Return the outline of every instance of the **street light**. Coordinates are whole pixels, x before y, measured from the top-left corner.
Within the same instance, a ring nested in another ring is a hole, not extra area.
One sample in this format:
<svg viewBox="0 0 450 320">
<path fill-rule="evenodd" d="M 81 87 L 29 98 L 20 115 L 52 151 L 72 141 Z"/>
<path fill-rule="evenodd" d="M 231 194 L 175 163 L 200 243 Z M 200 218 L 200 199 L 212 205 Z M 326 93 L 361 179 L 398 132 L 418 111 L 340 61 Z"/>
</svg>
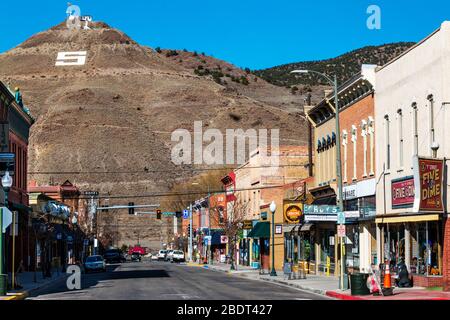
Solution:
<svg viewBox="0 0 450 320">
<path fill-rule="evenodd" d="M 275 225 L 274 216 L 275 218 L 276 205 L 274 201 L 272 201 L 271 205 L 270 203 L 270 208 L 269 208 L 272 214 L 272 269 L 270 275 L 271 276 L 277 276 L 276 269 L 275 271 L 274 263 L 275 259 L 274 258 L 275 254 L 274 249 L 274 243 L 275 239 L 274 235 L 275 231 Z"/>
<path fill-rule="evenodd" d="M 0 295 L 2 296 L 6 295 L 7 280 L 7 275 L 4 274 L 4 257 L 3 234 L 3 205 L 0 209 Z M 8 171 L 7 170 L 1 180 L 4 193 L 4 206 L 8 208 L 8 193 L 13 184 L 13 180 Z"/>
<path fill-rule="evenodd" d="M 301 73 L 299 74 L 313 73 L 323 77 L 333 86 L 334 90 L 335 121 L 336 139 L 337 139 L 336 146 L 336 163 L 337 167 L 336 168 L 338 188 L 338 205 L 341 212 L 344 212 L 343 203 L 343 193 L 341 167 L 340 135 L 339 113 L 337 77 L 335 74 L 333 80 L 325 74 L 312 70 L 295 70 L 290 73 Z M 344 259 L 342 255 L 342 249 L 343 243 L 341 243 L 341 267 L 340 288 L 343 289 L 344 287 L 344 277 L 343 273 L 344 269 Z M 341 241 L 343 242 L 343 238 Z"/>
</svg>

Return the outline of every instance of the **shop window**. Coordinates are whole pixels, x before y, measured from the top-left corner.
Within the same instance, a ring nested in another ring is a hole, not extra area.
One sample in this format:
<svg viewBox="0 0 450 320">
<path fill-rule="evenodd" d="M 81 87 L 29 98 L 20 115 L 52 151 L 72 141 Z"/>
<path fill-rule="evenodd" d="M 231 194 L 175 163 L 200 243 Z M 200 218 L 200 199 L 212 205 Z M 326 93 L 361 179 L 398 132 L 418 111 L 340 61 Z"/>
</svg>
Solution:
<svg viewBox="0 0 450 320">
<path fill-rule="evenodd" d="M 439 223 L 435 222 L 416 223 L 411 233 L 412 241 L 412 248 L 411 271 L 412 273 L 422 275 L 441 275 L 440 265 L 442 257 L 439 256 L 439 247 L 440 243 L 439 236 L 441 233 Z"/>
</svg>

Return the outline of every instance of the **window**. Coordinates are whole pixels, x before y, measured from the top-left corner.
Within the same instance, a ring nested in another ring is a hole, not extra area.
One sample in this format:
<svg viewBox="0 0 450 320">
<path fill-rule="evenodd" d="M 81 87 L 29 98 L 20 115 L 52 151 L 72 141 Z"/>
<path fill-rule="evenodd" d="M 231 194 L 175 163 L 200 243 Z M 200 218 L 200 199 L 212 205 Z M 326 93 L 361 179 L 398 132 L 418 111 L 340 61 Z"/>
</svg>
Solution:
<svg viewBox="0 0 450 320">
<path fill-rule="evenodd" d="M 399 168 L 400 170 L 403 169 L 404 160 L 404 154 L 403 127 L 403 119 L 402 110 L 400 109 L 397 110 L 398 118 L 398 131 L 399 147 L 398 145 L 399 151 Z"/>
<path fill-rule="evenodd" d="M 386 170 L 390 170 L 390 135 L 389 120 L 389 116 L 387 115 L 385 115 L 385 134 L 386 152 Z"/>
<path fill-rule="evenodd" d="M 429 120 L 430 140 L 430 155 L 433 157 L 437 157 L 437 148 L 435 148 L 436 142 L 435 138 L 434 117 L 434 100 L 433 95 L 430 94 L 427 98 L 429 105 Z"/>
<path fill-rule="evenodd" d="M 346 130 L 343 130 L 342 137 L 343 140 L 342 141 L 344 157 L 344 182 L 347 182 L 347 158 L 348 154 L 347 147 L 348 141 L 347 143 L 348 134 Z"/>
<path fill-rule="evenodd" d="M 418 114 L 417 103 L 415 102 L 412 103 L 413 113 L 413 138 L 413 155 L 418 155 Z"/>
<path fill-rule="evenodd" d="M 373 176 L 374 174 L 374 149 L 375 151 L 374 142 L 374 132 L 375 128 L 374 123 L 374 119 L 370 116 L 369 115 L 368 122 L 368 132 L 370 136 L 370 176 Z"/>
<path fill-rule="evenodd" d="M 356 162 L 357 144 L 356 146 L 357 138 L 357 129 L 355 125 L 352 125 L 352 135 L 353 151 L 353 180 L 357 180 L 357 175 L 356 171 L 357 169 Z"/>
<path fill-rule="evenodd" d="M 364 151 L 363 152 L 363 177 L 367 177 L 367 133 L 368 125 L 366 120 L 362 120 L 361 122 L 361 126 L 362 130 L 361 135 L 363 138 Z"/>
</svg>

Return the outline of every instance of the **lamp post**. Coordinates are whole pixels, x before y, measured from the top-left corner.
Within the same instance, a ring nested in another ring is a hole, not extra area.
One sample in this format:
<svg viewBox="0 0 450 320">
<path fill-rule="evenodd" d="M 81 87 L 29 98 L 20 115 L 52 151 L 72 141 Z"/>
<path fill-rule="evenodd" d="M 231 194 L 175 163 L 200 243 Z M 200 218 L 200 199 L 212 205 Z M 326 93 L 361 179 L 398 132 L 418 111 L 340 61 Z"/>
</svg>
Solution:
<svg viewBox="0 0 450 320">
<path fill-rule="evenodd" d="M 270 275 L 271 276 L 277 276 L 277 274 L 274 265 L 275 261 L 274 256 L 275 258 L 274 246 L 275 236 L 274 238 L 275 230 L 275 225 L 274 216 L 275 218 L 276 205 L 274 201 L 272 201 L 272 203 L 270 205 L 270 210 L 272 214 L 272 269 Z"/>
<path fill-rule="evenodd" d="M 3 229 L 3 207 L 0 207 L 0 295 L 6 295 L 7 281 L 7 275 L 4 274 L 4 252 Z M 1 180 L 4 193 L 4 206 L 8 208 L 8 193 L 13 184 L 13 180 L 8 171 L 7 170 Z"/>
<path fill-rule="evenodd" d="M 290 73 L 302 73 L 300 74 L 312 73 L 316 74 L 324 78 L 331 84 L 334 89 L 335 122 L 336 138 L 337 139 L 336 146 L 336 167 L 338 194 L 338 205 L 341 212 L 343 212 L 343 193 L 341 167 L 340 135 L 339 112 L 338 90 L 337 77 L 335 74 L 333 80 L 325 74 L 312 70 L 295 70 Z M 344 289 L 344 254 L 343 256 L 344 239 L 341 239 L 341 274 L 339 282 L 340 284 L 340 289 Z"/>
</svg>

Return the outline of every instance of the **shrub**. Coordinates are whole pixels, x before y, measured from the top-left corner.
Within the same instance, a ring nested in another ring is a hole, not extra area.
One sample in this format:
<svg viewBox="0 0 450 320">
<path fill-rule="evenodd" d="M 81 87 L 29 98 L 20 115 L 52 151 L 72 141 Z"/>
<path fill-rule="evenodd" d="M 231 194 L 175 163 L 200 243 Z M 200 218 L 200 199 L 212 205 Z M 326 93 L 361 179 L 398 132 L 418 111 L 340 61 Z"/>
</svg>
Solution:
<svg viewBox="0 0 450 320">
<path fill-rule="evenodd" d="M 162 51 L 160 47 L 156 47 L 158 48 L 155 48 L 155 50 L 157 53 L 161 53 Z"/>
</svg>

